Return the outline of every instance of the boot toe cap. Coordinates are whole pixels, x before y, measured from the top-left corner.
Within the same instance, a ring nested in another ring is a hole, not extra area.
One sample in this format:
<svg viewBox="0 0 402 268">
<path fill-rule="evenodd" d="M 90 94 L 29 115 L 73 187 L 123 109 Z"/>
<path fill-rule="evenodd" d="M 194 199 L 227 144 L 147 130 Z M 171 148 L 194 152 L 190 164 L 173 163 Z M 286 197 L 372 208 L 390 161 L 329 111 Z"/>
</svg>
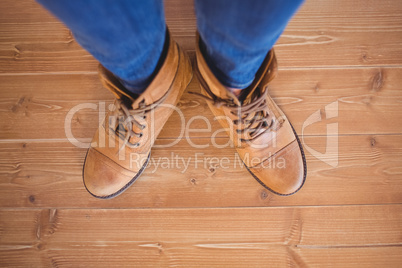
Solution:
<svg viewBox="0 0 402 268">
<path fill-rule="evenodd" d="M 126 189 L 139 177 L 146 165 L 146 162 L 141 170 L 135 171 L 128 170 L 93 148 L 90 148 L 87 154 L 84 166 L 83 175 L 84 184 L 88 192 L 95 197 L 105 199 L 115 197 Z"/>
<path fill-rule="evenodd" d="M 306 168 L 303 150 L 299 145 L 298 141 L 296 139 L 276 154 L 254 167 L 248 167 L 248 169 L 255 179 L 267 189 L 279 195 L 291 195 L 298 191 L 304 184 L 306 173 Z"/>
</svg>

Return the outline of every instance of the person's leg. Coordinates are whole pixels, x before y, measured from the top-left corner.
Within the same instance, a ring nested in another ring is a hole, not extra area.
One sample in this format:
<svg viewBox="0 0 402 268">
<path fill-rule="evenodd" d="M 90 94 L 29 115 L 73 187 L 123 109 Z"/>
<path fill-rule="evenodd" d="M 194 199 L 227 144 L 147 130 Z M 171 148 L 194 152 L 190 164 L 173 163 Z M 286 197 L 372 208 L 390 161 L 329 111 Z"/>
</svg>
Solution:
<svg viewBox="0 0 402 268">
<path fill-rule="evenodd" d="M 280 108 L 269 95 L 269 83 L 274 79 L 277 69 L 277 63 L 275 53 L 272 47 L 283 31 L 290 18 L 301 4 L 302 0 L 245 0 L 196 0 L 199 33 L 196 46 L 196 73 L 201 86 L 201 94 L 206 100 L 210 108 L 228 134 L 240 157 L 251 175 L 263 186 L 274 193 L 281 195 L 290 195 L 300 190 L 305 181 L 307 172 L 306 163 L 301 143 L 289 120 Z"/>
<path fill-rule="evenodd" d="M 83 182 L 88 192 L 95 197 L 103 199 L 112 198 L 120 194 L 136 181 L 145 169 L 149 161 L 151 148 L 192 78 L 192 68 L 188 56 L 173 39 L 166 27 L 162 0 L 37 0 L 63 21 L 72 31 L 79 43 L 100 61 L 99 76 L 104 87 L 112 92 L 116 98 L 113 106 L 109 106 L 109 111 L 93 137 L 86 155 L 83 170 Z"/>
<path fill-rule="evenodd" d="M 94 56 L 101 64 L 115 75 L 129 91 L 139 94 L 145 89 L 152 80 L 163 59 L 161 55 L 164 47 L 166 28 L 163 4 L 163 0 L 87 0 L 83 1 L 61 0 L 36 0 L 49 10 L 70 28 L 77 42 Z"/>
<path fill-rule="evenodd" d="M 197 25 L 201 40 L 200 48 L 209 66 L 214 74 L 224 86 L 231 88 L 245 88 L 251 84 L 258 69 L 262 63 L 268 52 L 273 46 L 285 28 L 290 19 L 304 0 L 246 0 L 233 0 L 229 1 L 223 0 L 195 0 L 196 13 L 197 17 Z"/>
</svg>

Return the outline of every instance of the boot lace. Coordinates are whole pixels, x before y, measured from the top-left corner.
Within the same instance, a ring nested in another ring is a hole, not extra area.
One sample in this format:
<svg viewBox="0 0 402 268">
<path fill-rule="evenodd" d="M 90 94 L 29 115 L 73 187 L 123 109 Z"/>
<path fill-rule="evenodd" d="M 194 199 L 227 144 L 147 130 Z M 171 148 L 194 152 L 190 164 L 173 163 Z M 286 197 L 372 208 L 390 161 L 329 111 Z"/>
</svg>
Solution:
<svg viewBox="0 0 402 268">
<path fill-rule="evenodd" d="M 231 114 L 237 116 L 237 119 L 233 120 L 233 124 L 239 127 L 235 131 L 243 137 L 239 139 L 242 142 L 249 142 L 259 137 L 270 130 L 277 130 L 282 126 L 284 119 L 277 120 L 269 110 L 267 103 L 267 97 L 268 91 L 267 87 L 263 92 L 259 87 L 255 89 L 247 105 L 239 105 L 235 104 L 233 99 L 224 99 L 213 94 L 199 73 L 197 73 L 201 86 L 203 87 L 210 97 L 209 97 L 197 92 L 188 92 L 197 95 L 203 98 L 217 107 L 225 106 L 229 109 Z M 243 138 L 248 135 L 249 138 Z"/>
<path fill-rule="evenodd" d="M 109 117 L 109 129 L 114 133 L 121 139 L 123 140 L 123 144 L 120 147 L 118 153 L 126 146 L 128 146 L 131 148 L 136 148 L 140 146 L 140 142 L 138 141 L 134 143 L 130 141 L 132 138 L 136 138 L 140 139 L 143 135 L 143 131 L 146 127 L 146 125 L 140 123 L 141 120 L 145 120 L 148 113 L 150 112 L 166 99 L 167 95 L 166 93 L 162 98 L 155 102 L 149 105 L 145 105 L 144 100 L 139 103 L 139 107 L 135 109 L 132 109 L 130 104 L 126 101 L 121 99 L 117 99 L 114 105 L 115 107 L 113 116 Z M 135 126 L 139 131 L 133 131 Z"/>
</svg>

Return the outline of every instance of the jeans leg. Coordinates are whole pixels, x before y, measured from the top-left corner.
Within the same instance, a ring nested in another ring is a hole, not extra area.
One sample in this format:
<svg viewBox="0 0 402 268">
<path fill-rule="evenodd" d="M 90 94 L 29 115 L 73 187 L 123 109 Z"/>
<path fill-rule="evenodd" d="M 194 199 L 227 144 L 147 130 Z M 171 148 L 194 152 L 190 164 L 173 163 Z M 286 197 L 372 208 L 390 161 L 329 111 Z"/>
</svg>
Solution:
<svg viewBox="0 0 402 268">
<path fill-rule="evenodd" d="M 266 55 L 283 32 L 289 20 L 301 5 L 303 0 L 214 0 L 195 0 L 196 13 L 197 17 L 197 25 L 201 40 L 200 45 L 201 50 L 208 64 L 212 71 L 222 84 L 228 87 L 237 88 L 245 88 L 251 84 L 258 69 L 262 63 Z"/>
<path fill-rule="evenodd" d="M 89 52 L 106 68 L 118 77 L 127 88 L 134 93 L 141 93 L 152 80 L 160 64 L 165 39 L 166 27 L 163 4 L 163 0 L 44 0 L 36 0 L 49 10 L 70 28 L 78 43 Z"/>
</svg>

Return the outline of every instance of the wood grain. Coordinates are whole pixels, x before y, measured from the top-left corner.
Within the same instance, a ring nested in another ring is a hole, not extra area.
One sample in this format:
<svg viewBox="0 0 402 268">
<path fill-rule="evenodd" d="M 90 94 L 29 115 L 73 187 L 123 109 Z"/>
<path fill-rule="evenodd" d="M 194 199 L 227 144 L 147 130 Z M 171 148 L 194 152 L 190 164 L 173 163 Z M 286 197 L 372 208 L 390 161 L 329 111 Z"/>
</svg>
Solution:
<svg viewBox="0 0 402 268">
<path fill-rule="evenodd" d="M 306 267 L 313 266 L 343 266 L 347 267 L 385 265 L 393 267 L 402 260 L 401 241 L 402 205 L 385 205 L 383 206 L 357 206 L 268 208 L 162 209 L 130 209 L 96 210 L 84 209 L 4 210 L 0 211 L 1 226 L 3 231 L 0 263 L 4 265 L 10 264 L 52 266 L 60 267 L 71 266 L 118 266 L 122 265 L 195 267 L 204 266 L 212 267 L 221 266 L 242 267 L 246 266 L 256 267 L 269 265 Z M 17 258 L 23 253 L 26 258 Z"/>
<path fill-rule="evenodd" d="M 191 248 L 192 245 L 172 244 L 160 251 L 157 243 L 142 248 L 137 244 L 124 243 L 112 244 L 78 245 L 74 243 L 72 248 L 67 244 L 59 245 L 54 249 L 39 250 L 34 248 L 8 248 L 0 251 L 0 264 L 5 266 L 20 267 L 114 267 L 192 267 L 322 267 L 367 267 L 374 268 L 381 267 L 400 268 L 402 251 L 400 247 L 389 247 L 327 248 L 313 249 L 315 248 L 291 249 L 284 247 L 270 247 L 251 249 L 207 249 Z"/>
<path fill-rule="evenodd" d="M 87 193 L 82 182 L 82 167 L 87 149 L 77 148 L 67 142 L 53 142 L 0 143 L 0 207 L 89 207 L 100 208 L 126 207 L 234 207 L 355 204 L 385 204 L 402 202 L 402 140 L 401 135 L 378 135 L 376 136 L 340 136 L 338 153 L 332 146 L 337 146 L 332 141 L 326 149 L 327 143 L 325 137 L 305 137 L 304 144 L 307 157 L 308 174 L 306 183 L 300 192 L 288 197 L 281 197 L 270 193 L 256 182 L 241 163 L 234 149 L 229 147 L 220 149 L 213 147 L 210 139 L 200 139 L 182 140 L 172 147 L 153 149 L 150 164 L 142 176 L 122 196 L 106 201 L 94 198 Z M 328 154 L 318 159 L 311 154 L 311 149 L 324 153 L 328 149 Z M 156 141 L 158 146 L 171 144 L 174 140 L 165 139 Z M 193 148 L 189 143 L 197 145 L 210 145 L 205 148 Z M 226 139 L 216 139 L 217 144 L 226 144 Z M 336 168 L 329 165 L 338 161 Z"/>
</svg>

